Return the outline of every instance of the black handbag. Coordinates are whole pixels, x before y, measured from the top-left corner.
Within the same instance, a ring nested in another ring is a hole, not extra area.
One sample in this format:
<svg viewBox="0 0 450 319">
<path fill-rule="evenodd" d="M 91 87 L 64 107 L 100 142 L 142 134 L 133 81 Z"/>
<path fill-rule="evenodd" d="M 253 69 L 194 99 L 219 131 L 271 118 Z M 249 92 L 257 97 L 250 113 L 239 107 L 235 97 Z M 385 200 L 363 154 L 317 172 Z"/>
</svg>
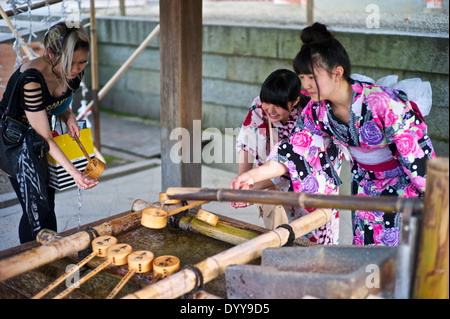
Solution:
<svg viewBox="0 0 450 319">
<path fill-rule="evenodd" d="M 17 84 L 20 80 L 17 80 L 12 90 L 8 104 L 0 119 L 0 169 L 7 173 L 11 177 L 16 178 L 19 168 L 19 159 L 25 147 L 29 150 L 29 154 L 35 162 L 45 166 L 47 165 L 45 154 L 49 149 L 48 143 L 39 135 L 34 130 L 31 126 L 26 126 L 8 116 Z"/>
</svg>

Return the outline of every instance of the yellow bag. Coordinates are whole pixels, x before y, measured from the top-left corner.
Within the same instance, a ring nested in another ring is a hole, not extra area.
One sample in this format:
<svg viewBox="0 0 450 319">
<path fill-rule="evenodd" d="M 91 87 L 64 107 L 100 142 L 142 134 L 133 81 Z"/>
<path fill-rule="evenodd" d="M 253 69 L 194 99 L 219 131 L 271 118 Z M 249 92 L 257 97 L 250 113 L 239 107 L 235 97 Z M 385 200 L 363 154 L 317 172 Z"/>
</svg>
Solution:
<svg viewBox="0 0 450 319">
<path fill-rule="evenodd" d="M 68 158 L 80 172 L 84 172 L 88 162 L 82 151 L 75 140 L 67 134 L 65 134 L 54 137 L 54 140 L 59 146 Z M 47 153 L 46 156 L 49 164 L 50 180 L 50 186 L 57 190 L 63 190 L 77 185 L 71 176 L 70 176 L 60 164 Z M 94 148 L 91 130 L 89 127 L 84 129 L 80 130 L 80 142 L 81 142 L 91 158 L 95 158 Z"/>
</svg>

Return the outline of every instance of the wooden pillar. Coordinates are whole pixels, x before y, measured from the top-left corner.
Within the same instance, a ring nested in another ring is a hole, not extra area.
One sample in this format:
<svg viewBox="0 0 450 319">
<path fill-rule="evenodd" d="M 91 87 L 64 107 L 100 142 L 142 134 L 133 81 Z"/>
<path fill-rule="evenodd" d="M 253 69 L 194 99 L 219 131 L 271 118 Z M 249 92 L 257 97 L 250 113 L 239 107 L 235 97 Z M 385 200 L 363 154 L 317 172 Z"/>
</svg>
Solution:
<svg viewBox="0 0 450 319">
<path fill-rule="evenodd" d="M 314 12 L 313 14 L 314 8 L 314 0 L 307 0 L 307 25 L 312 25 L 314 21 Z"/>
<path fill-rule="evenodd" d="M 91 69 L 92 87 L 91 92 L 93 101 L 93 105 L 94 129 L 94 145 L 100 152 L 101 148 L 100 133 L 99 108 L 98 91 L 99 91 L 98 70 L 97 43 L 97 30 L 96 23 L 95 0 L 90 0 L 90 34 L 91 48 L 90 52 L 91 56 Z"/>
<path fill-rule="evenodd" d="M 201 162 L 199 158 L 201 150 L 201 131 L 199 139 L 198 132 L 194 132 L 194 120 L 201 120 L 202 112 L 202 0 L 160 0 L 160 45 L 161 67 L 161 106 L 160 110 L 161 136 L 162 186 L 162 190 L 172 186 L 201 186 Z M 181 151 L 188 153 L 190 158 L 180 161 L 180 156 L 177 156 L 180 143 L 188 146 Z M 178 132 L 188 132 L 184 136 L 178 135 L 178 140 L 174 136 Z"/>
<path fill-rule="evenodd" d="M 120 16 L 125 16 L 126 14 L 125 0 L 119 0 L 119 8 Z"/>
<path fill-rule="evenodd" d="M 414 287 L 413 298 L 449 299 L 449 165 L 448 158 L 438 158 L 429 160 L 427 168 L 427 182 L 425 196 L 424 214 L 422 223 Z"/>
</svg>

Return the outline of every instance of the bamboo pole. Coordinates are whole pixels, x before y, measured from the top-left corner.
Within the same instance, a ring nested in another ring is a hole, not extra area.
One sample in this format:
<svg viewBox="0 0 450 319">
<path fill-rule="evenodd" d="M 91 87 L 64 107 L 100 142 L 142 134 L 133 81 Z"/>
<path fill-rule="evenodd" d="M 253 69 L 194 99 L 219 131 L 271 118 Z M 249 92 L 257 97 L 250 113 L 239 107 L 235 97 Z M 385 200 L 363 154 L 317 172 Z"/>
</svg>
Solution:
<svg viewBox="0 0 450 319">
<path fill-rule="evenodd" d="M 160 25 L 158 24 L 154 29 L 141 44 L 128 59 L 111 78 L 105 85 L 98 93 L 98 100 L 100 101 L 121 77 L 130 66 L 136 59 L 159 33 Z M 77 119 L 80 119 L 84 117 L 94 105 L 94 101 L 91 101 L 88 105 L 86 109 L 82 114 L 78 115 Z"/>
<path fill-rule="evenodd" d="M 425 207 L 422 225 L 421 235 L 417 257 L 417 264 L 414 287 L 413 288 L 413 298 L 449 299 L 449 165 L 448 158 L 438 158 L 429 161 L 427 168 L 427 181 L 425 197 Z"/>
<path fill-rule="evenodd" d="M 119 8 L 120 16 L 124 16 L 126 15 L 126 11 L 125 0 L 119 0 Z"/>
<path fill-rule="evenodd" d="M 30 60 L 33 59 L 33 56 L 29 48 L 22 38 L 19 33 L 13 25 L 5 11 L 3 9 L 1 5 L 0 6 L 0 13 L 1 17 L 5 20 L 10 30 L 14 33 L 17 38 L 18 36 L 18 40 L 22 48 L 26 55 Z"/>
<path fill-rule="evenodd" d="M 91 54 L 91 67 L 92 89 L 91 89 L 93 101 L 93 106 L 94 128 L 94 143 L 97 150 L 101 151 L 100 129 L 99 114 L 98 84 L 98 64 L 97 41 L 97 32 L 95 10 L 95 0 L 90 0 L 90 20 Z"/>
<path fill-rule="evenodd" d="M 239 245 L 260 235 L 260 233 L 253 231 L 243 229 L 230 225 L 219 222 L 216 226 L 212 226 L 191 216 L 183 216 L 178 223 L 178 227 L 183 230 L 201 234 L 221 241 L 235 245 Z"/>
<path fill-rule="evenodd" d="M 90 238 L 87 232 L 81 231 L 65 237 L 50 237 L 46 240 L 42 241 L 43 245 L 33 248 L 16 255 L 0 260 L 0 282 L 11 278 L 36 268 L 74 254 L 90 246 Z M 240 243 L 257 235 L 259 231 L 244 230 L 232 225 L 224 225 L 220 227 L 214 227 L 202 222 L 198 221 L 191 222 L 191 216 L 186 216 L 181 218 L 179 224 L 182 229 L 199 233 L 228 243 L 235 244 Z M 100 236 L 105 235 L 110 235 L 115 236 L 141 225 L 142 209 L 154 205 L 141 200 L 136 200 L 132 207 L 135 211 L 92 227 Z M 171 209 L 175 209 L 181 205 L 170 205 Z M 141 209 L 136 211 L 136 207 Z"/>
<path fill-rule="evenodd" d="M 423 210 L 423 199 L 415 198 L 401 198 L 392 196 L 378 197 L 366 197 L 346 195 L 328 195 L 288 192 L 271 191 L 222 189 L 192 188 L 174 187 L 169 187 L 166 192 L 168 199 L 193 200 L 224 201 L 275 204 L 279 204 L 289 206 L 295 206 L 311 208 L 331 208 L 355 210 L 372 210 L 381 211 L 389 213 L 401 213 L 407 209 L 412 211 L 413 214 L 422 214 Z"/>
<path fill-rule="evenodd" d="M 218 215 L 220 220 L 216 226 L 212 226 L 195 218 L 196 216 L 188 215 L 180 218 L 177 225 L 174 226 L 183 230 L 201 234 L 230 244 L 237 245 L 254 238 L 266 231 L 266 229 L 251 229 L 237 225 L 235 223 L 222 220 L 226 217 Z M 137 199 L 132 205 L 131 210 L 142 210 L 151 207 L 158 207 L 160 206 L 143 200 Z M 179 210 L 179 204 L 172 204 L 174 205 L 169 205 L 164 209 L 168 212 L 175 210 Z"/>
<path fill-rule="evenodd" d="M 32 10 L 44 7 L 50 5 L 58 3 L 64 1 L 62 0 L 48 0 L 44 1 L 41 1 L 37 3 L 33 3 L 29 5 L 24 5 L 16 8 L 16 11 L 24 11 L 29 9 Z M 8 17 L 14 15 L 14 9 L 13 11 L 12 9 L 5 12 Z"/>
<path fill-rule="evenodd" d="M 40 246 L 25 252 L 0 261 L 0 282 L 6 280 L 15 276 L 57 260 L 64 257 L 75 253 L 87 247 L 90 242 L 90 238 L 88 232 L 80 232 L 71 236 L 65 237 L 48 244 Z M 95 229 L 101 235 L 111 235 L 111 229 L 106 225 L 101 225 Z"/>
<path fill-rule="evenodd" d="M 279 247 L 284 245 L 287 241 L 290 233 L 286 228 L 278 228 L 274 230 L 261 235 L 253 239 L 208 258 L 194 266 L 202 273 L 204 283 L 211 281 L 219 275 L 225 272 L 226 267 L 233 264 L 243 264 L 261 256 L 262 250 L 272 247 Z M 191 291 L 195 286 L 197 279 L 196 274 L 193 270 L 186 268 L 152 285 L 124 297 L 124 299 L 160 299 L 177 298 Z M 319 209 L 290 223 L 296 238 L 300 237 L 325 224 L 331 220 L 331 211 Z"/>
</svg>

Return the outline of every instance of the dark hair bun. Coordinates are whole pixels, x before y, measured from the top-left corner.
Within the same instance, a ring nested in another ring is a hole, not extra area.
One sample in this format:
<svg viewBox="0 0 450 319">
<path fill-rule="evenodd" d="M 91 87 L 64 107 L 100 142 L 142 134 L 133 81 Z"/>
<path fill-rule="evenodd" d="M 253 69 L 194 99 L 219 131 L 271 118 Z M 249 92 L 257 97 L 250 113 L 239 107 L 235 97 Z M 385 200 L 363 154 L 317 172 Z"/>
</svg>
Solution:
<svg viewBox="0 0 450 319">
<path fill-rule="evenodd" d="M 328 30 L 326 25 L 316 22 L 313 25 L 309 26 L 304 29 L 303 30 L 300 36 L 300 38 L 304 44 L 312 44 L 330 41 L 334 38 L 333 36 Z"/>
</svg>

